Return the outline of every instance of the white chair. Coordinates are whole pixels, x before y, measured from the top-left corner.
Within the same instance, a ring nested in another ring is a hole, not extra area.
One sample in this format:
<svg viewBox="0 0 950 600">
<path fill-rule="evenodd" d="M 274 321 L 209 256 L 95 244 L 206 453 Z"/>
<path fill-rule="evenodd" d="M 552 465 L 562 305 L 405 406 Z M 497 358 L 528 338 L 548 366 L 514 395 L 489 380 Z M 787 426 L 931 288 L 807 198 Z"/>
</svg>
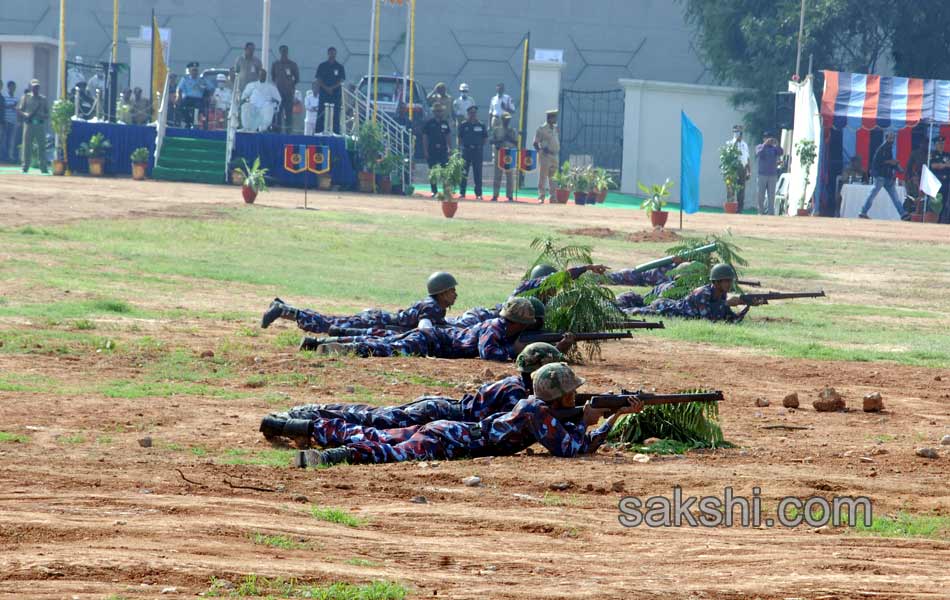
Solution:
<svg viewBox="0 0 950 600">
<path fill-rule="evenodd" d="M 772 208 L 778 212 L 774 214 L 784 215 L 788 215 L 788 191 L 790 178 L 788 173 L 782 173 L 777 180 L 775 195 L 775 206 Z"/>
</svg>

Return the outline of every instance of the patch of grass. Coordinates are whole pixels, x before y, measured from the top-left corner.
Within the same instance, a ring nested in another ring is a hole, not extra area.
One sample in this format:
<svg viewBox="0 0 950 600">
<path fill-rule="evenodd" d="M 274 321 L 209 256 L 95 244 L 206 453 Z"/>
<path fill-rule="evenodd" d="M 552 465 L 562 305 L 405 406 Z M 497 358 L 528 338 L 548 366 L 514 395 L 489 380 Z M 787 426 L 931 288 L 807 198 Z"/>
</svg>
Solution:
<svg viewBox="0 0 950 600">
<path fill-rule="evenodd" d="M 876 435 L 871 438 L 875 441 L 881 443 L 886 443 L 891 442 L 896 440 L 896 436 L 889 434 L 879 434 L 881 435 Z"/>
<path fill-rule="evenodd" d="M 9 432 L 0 431 L 0 443 L 29 443 L 29 437 L 25 435 L 9 433 Z"/>
<path fill-rule="evenodd" d="M 75 330 L 92 330 L 96 328 L 96 324 L 88 319 L 77 319 L 71 323 L 71 328 Z"/>
<path fill-rule="evenodd" d="M 392 371 L 381 371 L 378 373 L 388 379 L 398 382 L 420 385 L 431 387 L 450 388 L 454 388 L 457 383 L 441 380 L 424 374 L 414 373 L 408 373 L 394 370 Z"/>
<path fill-rule="evenodd" d="M 311 514 L 314 518 L 332 523 L 344 525 L 350 527 L 359 527 L 365 524 L 368 520 L 353 516 L 343 509 L 326 507 L 320 507 L 315 505 L 311 507 Z"/>
<path fill-rule="evenodd" d="M 229 390 L 201 384 L 159 381 L 112 380 L 101 385 L 96 389 L 100 393 L 111 398 L 136 399 L 154 397 L 165 398 L 177 396 L 203 396 L 227 399 L 234 399 L 243 398 L 245 394 Z"/>
<path fill-rule="evenodd" d="M 248 337 L 259 337 L 261 334 L 261 329 L 258 327 L 249 327 L 245 326 L 240 328 L 237 333 L 237 335 Z"/>
<path fill-rule="evenodd" d="M 771 278 L 776 281 L 787 279 L 801 279 L 814 280 L 823 279 L 824 275 L 816 271 L 796 268 L 751 267 L 743 269 L 743 279 L 754 279 L 762 277 Z M 767 281 L 762 281 L 763 288 L 777 285 Z M 745 290 L 751 292 L 755 292 L 757 288 L 749 288 Z"/>
<path fill-rule="evenodd" d="M 226 452 L 223 458 L 218 459 L 217 463 L 228 465 L 256 465 L 282 468 L 290 466 L 296 452 L 295 450 L 273 449 L 260 450 L 253 453 L 244 449 L 231 449 Z"/>
<path fill-rule="evenodd" d="M 114 299 L 100 299 L 92 302 L 92 308 L 97 311 L 123 314 L 132 312 L 132 307 L 125 301 Z"/>
<path fill-rule="evenodd" d="M 175 452 L 180 452 L 184 450 L 184 445 L 177 443 L 167 443 L 164 447 L 168 450 Z"/>
<path fill-rule="evenodd" d="M 191 446 L 191 452 L 194 456 L 198 457 L 202 457 L 207 456 L 208 452 L 207 448 L 200 446 Z"/>
<path fill-rule="evenodd" d="M 5 373 L 0 376 L 0 391 L 15 392 L 52 393 L 59 392 L 61 385 L 59 381 L 45 374 L 21 373 Z"/>
<path fill-rule="evenodd" d="M 871 526 L 865 526 L 862 519 L 852 527 L 855 531 L 863 534 L 895 538 L 925 538 L 943 540 L 950 540 L 950 516 L 930 515 L 916 515 L 904 512 L 899 512 L 893 516 L 873 517 Z"/>
<path fill-rule="evenodd" d="M 273 338 L 272 343 L 279 348 L 294 348 L 299 346 L 303 333 L 295 329 L 289 329 L 280 332 Z"/>
<path fill-rule="evenodd" d="M 365 567 L 377 567 L 382 566 L 381 563 L 369 560 L 358 558 L 352 558 L 345 561 L 344 562 L 349 565 Z"/>
<path fill-rule="evenodd" d="M 327 586 L 306 584 L 295 579 L 276 578 L 272 579 L 257 575 L 248 575 L 233 589 L 226 588 L 219 579 L 212 578 L 209 590 L 204 593 L 204 597 L 264 597 L 270 599 L 309 598 L 323 600 L 403 600 L 408 594 L 408 590 L 400 584 L 387 581 L 375 581 L 365 584 L 335 583 Z"/>
<path fill-rule="evenodd" d="M 86 439 L 84 435 L 80 433 L 66 436 L 60 436 L 56 439 L 59 443 L 68 444 L 80 444 L 85 443 Z"/>
<path fill-rule="evenodd" d="M 113 443 L 113 438 L 110 436 L 98 436 L 96 439 L 96 443 L 100 445 L 108 445 Z"/>
<path fill-rule="evenodd" d="M 641 445 L 631 445 L 626 448 L 632 452 L 647 454 L 664 455 L 674 455 L 685 454 L 691 450 L 700 449 L 710 447 L 706 444 L 697 442 L 691 443 L 687 443 L 669 439 L 664 439 L 649 446 Z M 726 441 L 716 443 L 716 448 L 729 448 L 734 445 Z"/>
<path fill-rule="evenodd" d="M 249 534 L 250 539 L 254 544 L 289 550 L 311 549 L 311 544 L 295 540 L 285 535 L 269 535 L 257 532 Z"/>
<path fill-rule="evenodd" d="M 575 495 L 565 495 L 552 493 L 546 491 L 542 500 L 545 506 L 578 506 L 580 502 L 579 498 Z"/>
</svg>

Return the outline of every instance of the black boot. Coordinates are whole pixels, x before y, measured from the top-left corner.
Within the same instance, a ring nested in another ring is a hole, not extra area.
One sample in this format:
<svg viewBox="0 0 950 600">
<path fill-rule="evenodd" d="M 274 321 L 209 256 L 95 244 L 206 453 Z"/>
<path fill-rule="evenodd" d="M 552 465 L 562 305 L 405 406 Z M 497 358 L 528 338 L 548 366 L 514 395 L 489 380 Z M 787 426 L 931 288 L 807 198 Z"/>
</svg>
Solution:
<svg viewBox="0 0 950 600">
<path fill-rule="evenodd" d="M 323 342 L 323 338 L 317 338 L 304 336 L 302 339 L 299 346 L 299 351 L 316 351 Z"/>
<path fill-rule="evenodd" d="M 355 457 L 355 453 L 348 448 L 342 447 L 322 451 L 310 450 L 302 450 L 297 453 L 294 464 L 300 468 L 328 466 L 346 462 L 351 462 Z"/>
<path fill-rule="evenodd" d="M 261 327 L 266 328 L 276 320 L 280 318 L 296 320 L 298 310 L 286 304 L 279 298 L 275 298 L 272 302 L 268 309 L 262 316 Z"/>
<path fill-rule="evenodd" d="M 282 435 L 284 437 L 304 442 L 310 442 L 313 421 L 306 419 L 288 419 L 283 424 Z"/>
<path fill-rule="evenodd" d="M 288 413 L 271 413 L 263 418 L 260 425 L 259 431 L 268 439 L 274 438 L 283 435 L 284 427 L 289 419 Z"/>
</svg>

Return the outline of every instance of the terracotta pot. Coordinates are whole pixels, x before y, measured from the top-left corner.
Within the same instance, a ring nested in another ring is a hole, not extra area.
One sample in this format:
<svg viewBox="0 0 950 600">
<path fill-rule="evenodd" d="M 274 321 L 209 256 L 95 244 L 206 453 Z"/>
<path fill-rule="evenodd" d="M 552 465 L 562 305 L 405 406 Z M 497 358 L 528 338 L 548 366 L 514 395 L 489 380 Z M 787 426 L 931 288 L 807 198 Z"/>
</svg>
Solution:
<svg viewBox="0 0 950 600">
<path fill-rule="evenodd" d="M 575 191 L 574 194 L 574 201 L 576 205 L 585 205 L 587 202 L 587 196 L 588 196 L 587 192 Z"/>
<path fill-rule="evenodd" d="M 651 211 L 650 216 L 651 222 L 654 228 L 660 227 L 664 227 L 668 219 L 669 213 L 668 211 Z"/>
<path fill-rule="evenodd" d="M 608 190 L 604 189 L 597 192 L 597 203 L 604 203 L 608 194 Z"/>
<path fill-rule="evenodd" d="M 101 177 L 104 172 L 104 158 L 88 158 L 89 168 L 89 174 L 92 176 Z"/>
<path fill-rule="evenodd" d="M 249 204 L 253 204 L 256 198 L 257 193 L 252 187 L 248 186 L 242 186 L 242 193 L 245 203 Z"/>
<path fill-rule="evenodd" d="M 443 214 L 446 218 L 453 218 L 458 208 L 458 202 L 453 200 L 451 201 L 441 201 L 441 206 Z"/>
<path fill-rule="evenodd" d="M 242 186 L 245 178 L 243 171 L 240 169 L 236 168 L 232 169 L 231 176 L 231 182 L 235 185 Z"/>
<path fill-rule="evenodd" d="M 738 202 L 725 202 L 723 205 L 724 212 L 728 214 L 738 214 Z"/>
<path fill-rule="evenodd" d="M 318 175 L 318 186 L 320 190 L 330 190 L 332 187 L 332 177 L 328 175 Z"/>
<path fill-rule="evenodd" d="M 146 179 L 147 162 L 134 162 L 132 165 L 132 179 L 140 181 Z"/>
<path fill-rule="evenodd" d="M 53 160 L 53 175 L 60 176 L 65 175 L 66 167 L 66 162 L 63 160 Z"/>
<path fill-rule="evenodd" d="M 939 223 L 939 215 L 936 213 L 927 211 L 929 212 L 924 213 L 924 223 Z"/>
<path fill-rule="evenodd" d="M 799 217 L 806 216 L 810 216 L 810 212 L 806 209 L 797 209 L 796 216 L 801 216 Z"/>
<path fill-rule="evenodd" d="M 570 198 L 571 194 L 570 189 L 563 189 L 559 188 L 555 190 L 554 202 L 560 204 L 566 204 Z"/>
<path fill-rule="evenodd" d="M 390 176 L 381 176 L 379 183 L 379 193 L 384 194 L 392 194 L 392 182 Z"/>
<path fill-rule="evenodd" d="M 375 185 L 375 174 L 368 172 L 359 172 L 358 175 L 359 187 L 359 191 L 363 193 L 373 193 Z"/>
</svg>

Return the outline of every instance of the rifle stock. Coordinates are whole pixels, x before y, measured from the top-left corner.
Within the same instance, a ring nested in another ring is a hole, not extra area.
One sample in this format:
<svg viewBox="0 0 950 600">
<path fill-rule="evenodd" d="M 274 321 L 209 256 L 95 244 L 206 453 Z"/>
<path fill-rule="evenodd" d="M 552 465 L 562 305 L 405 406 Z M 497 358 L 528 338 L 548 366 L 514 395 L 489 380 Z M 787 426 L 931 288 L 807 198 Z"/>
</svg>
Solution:
<svg viewBox="0 0 950 600">
<path fill-rule="evenodd" d="M 673 264 L 675 258 L 681 257 L 685 259 L 697 254 L 707 254 L 716 250 L 716 243 L 712 243 L 682 253 L 678 255 L 673 255 L 665 257 L 639 265 L 633 268 L 632 271 L 638 273 L 644 272 L 653 269 L 664 267 Z"/>
<path fill-rule="evenodd" d="M 665 329 L 663 322 L 651 322 L 640 320 L 624 320 L 626 321 L 611 322 L 606 324 L 606 329 Z"/>
</svg>

